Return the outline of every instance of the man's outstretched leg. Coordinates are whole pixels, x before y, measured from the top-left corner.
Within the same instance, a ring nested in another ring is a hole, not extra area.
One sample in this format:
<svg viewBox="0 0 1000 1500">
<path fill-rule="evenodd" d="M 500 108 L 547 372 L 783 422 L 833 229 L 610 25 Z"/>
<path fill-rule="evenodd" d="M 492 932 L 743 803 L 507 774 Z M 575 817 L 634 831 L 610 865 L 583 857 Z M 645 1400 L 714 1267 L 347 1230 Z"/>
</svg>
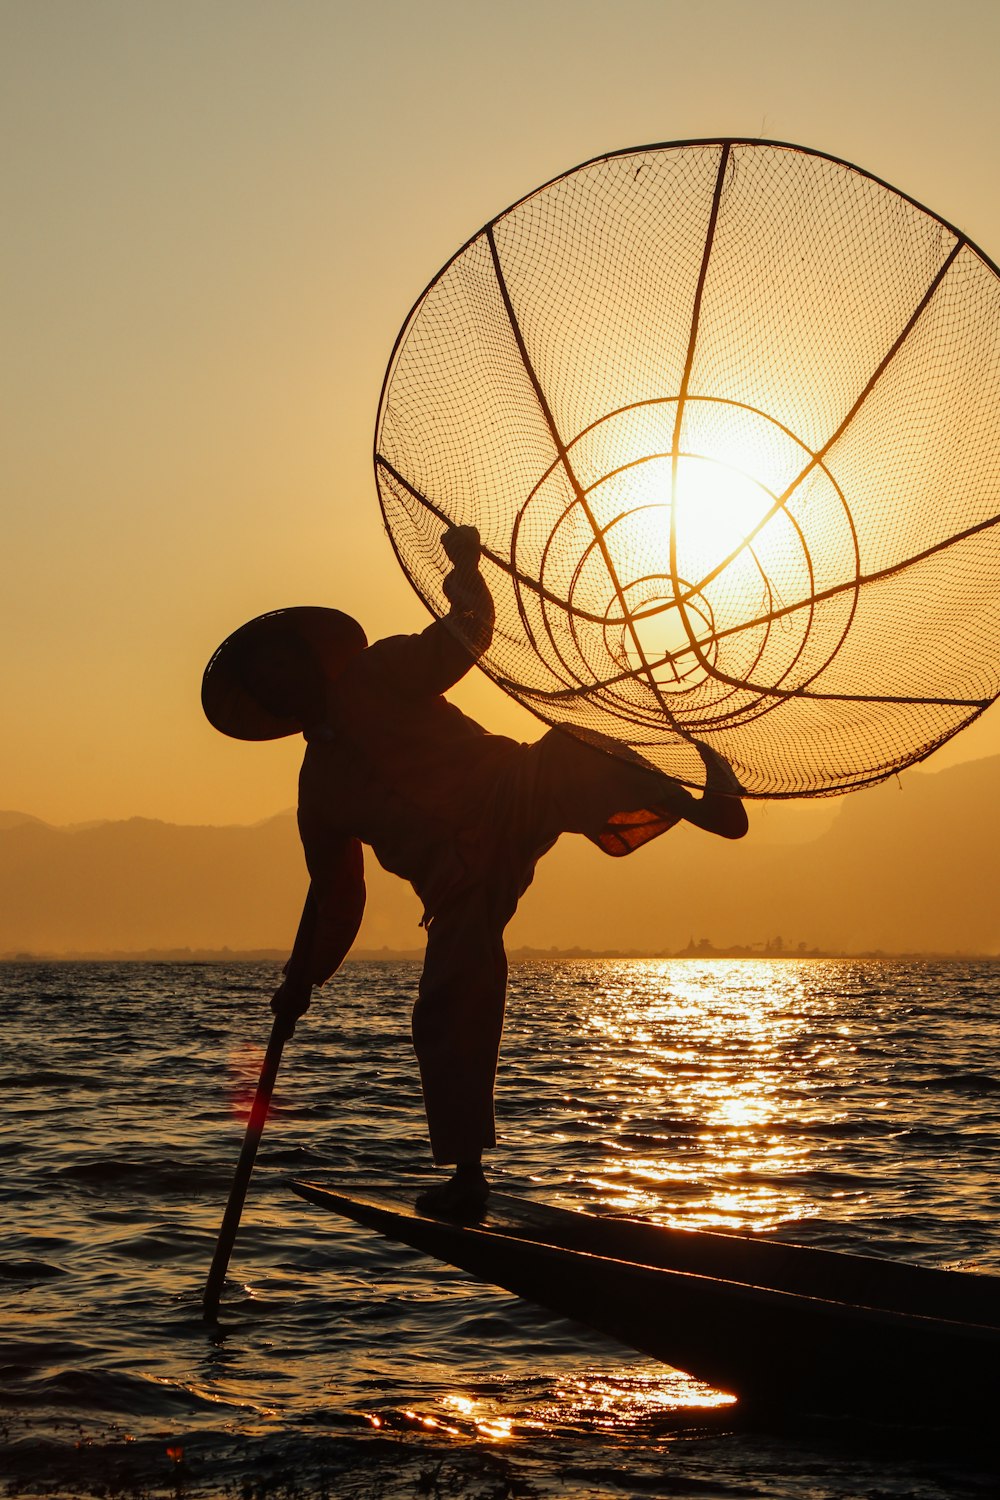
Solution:
<svg viewBox="0 0 1000 1500">
<path fill-rule="evenodd" d="M 584 741 L 563 730 L 555 728 L 525 750 L 522 798 L 536 837 L 552 840 L 565 832 L 580 833 L 596 841 L 605 852 L 614 855 L 626 854 L 683 821 L 730 840 L 744 837 L 748 826 L 739 782 L 724 758 L 703 742 L 693 741 L 707 772 L 702 797 L 695 797 L 686 786 L 638 759 L 614 753 L 611 740 L 600 746 L 593 734 Z"/>
</svg>

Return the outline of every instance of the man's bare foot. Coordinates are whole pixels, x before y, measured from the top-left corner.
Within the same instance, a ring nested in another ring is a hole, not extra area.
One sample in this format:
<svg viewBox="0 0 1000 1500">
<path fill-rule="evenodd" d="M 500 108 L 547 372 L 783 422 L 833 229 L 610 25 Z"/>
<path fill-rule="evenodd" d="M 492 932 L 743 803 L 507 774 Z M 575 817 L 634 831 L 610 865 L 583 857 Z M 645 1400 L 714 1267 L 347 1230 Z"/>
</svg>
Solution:
<svg viewBox="0 0 1000 1500">
<path fill-rule="evenodd" d="M 481 1165 L 477 1164 L 459 1165 L 454 1174 L 448 1181 L 429 1188 L 419 1194 L 416 1199 L 416 1207 L 420 1212 L 461 1222 L 474 1222 L 482 1217 L 490 1189 Z"/>
<path fill-rule="evenodd" d="M 702 798 L 687 815 L 689 822 L 727 839 L 741 839 L 748 830 L 748 820 L 741 798 L 744 790 L 730 765 L 722 755 L 703 742 L 695 740 L 694 743 L 705 767 L 706 779 Z"/>
</svg>

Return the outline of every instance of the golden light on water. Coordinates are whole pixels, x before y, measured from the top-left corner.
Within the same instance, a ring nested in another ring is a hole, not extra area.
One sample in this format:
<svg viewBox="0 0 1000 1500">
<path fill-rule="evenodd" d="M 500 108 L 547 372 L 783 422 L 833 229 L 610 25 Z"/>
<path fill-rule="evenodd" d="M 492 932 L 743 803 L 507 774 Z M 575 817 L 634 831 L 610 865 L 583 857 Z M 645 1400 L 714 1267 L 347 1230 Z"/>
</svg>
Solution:
<svg viewBox="0 0 1000 1500">
<path fill-rule="evenodd" d="M 451 1417 L 460 1419 L 465 1430 L 473 1429 L 477 1437 L 493 1442 L 502 1442 L 514 1436 L 515 1418 L 499 1414 L 492 1403 L 457 1394 L 446 1395 L 442 1401 L 443 1408 Z M 521 1428 L 535 1425 L 529 1420 L 517 1423 Z M 458 1435 L 463 1429 L 451 1427 L 450 1431 Z"/>
<path fill-rule="evenodd" d="M 834 1059 L 833 1046 L 847 1047 L 843 1025 L 829 1034 L 815 1024 L 815 1000 L 831 983 L 830 965 L 719 959 L 635 961 L 601 965 L 601 979 L 581 1017 L 579 1045 L 586 1052 L 587 1093 L 600 1101 L 604 1150 L 579 1178 L 580 1185 L 611 1213 L 647 1217 L 684 1228 L 760 1232 L 816 1215 L 818 1202 L 803 1183 L 810 1167 L 808 1140 L 796 1126 L 814 1118 L 821 1095 L 826 1120 L 839 1116 L 839 1103 L 824 1097 L 824 1080 Z"/>
<path fill-rule="evenodd" d="M 526 995 L 512 997 L 513 1018 L 530 1003 L 533 1024 L 546 1029 L 545 1004 L 559 1004 L 559 1058 L 547 1054 L 544 1069 L 510 1081 L 512 1100 L 522 1101 L 541 1077 L 557 1079 L 550 1092 L 532 1095 L 530 1130 L 505 1129 L 509 1147 L 517 1140 L 527 1151 L 544 1122 L 545 1147 L 534 1179 L 545 1201 L 613 1216 L 637 1216 L 671 1227 L 751 1234 L 772 1232 L 827 1213 L 832 1196 L 839 1198 L 838 1218 L 866 1210 L 870 1193 L 863 1182 L 830 1182 L 830 1130 L 845 1121 L 844 1084 L 854 1070 L 855 1031 L 833 997 L 842 989 L 841 966 L 832 961 L 672 960 L 581 961 L 560 968 L 557 984 L 550 969 L 539 964 Z M 564 1355 L 535 1383 L 500 1380 L 439 1395 L 427 1408 L 407 1410 L 405 1422 L 443 1435 L 498 1444 L 580 1430 L 668 1435 L 685 1413 L 727 1411 L 735 1398 L 669 1366 L 610 1352 L 610 1360 L 599 1369 L 570 1368 Z M 552 1143 L 559 1143 L 554 1177 Z"/>
<path fill-rule="evenodd" d="M 513 1433 L 513 1419 L 507 1418 L 488 1418 L 476 1421 L 477 1432 L 484 1438 L 494 1441 L 501 1441 L 509 1439 Z"/>
<path fill-rule="evenodd" d="M 563 1383 L 556 1392 L 557 1398 L 593 1426 L 617 1428 L 679 1411 L 724 1408 L 735 1404 L 735 1398 L 713 1388 L 681 1371 L 664 1368 L 655 1374 L 636 1373 L 634 1369 L 625 1368 L 601 1374 L 583 1374 Z"/>
<path fill-rule="evenodd" d="M 510 1389 L 504 1381 L 497 1381 L 495 1392 L 473 1396 L 458 1391 L 442 1394 L 430 1412 L 411 1407 L 398 1414 L 405 1424 L 448 1437 L 497 1444 L 533 1438 L 539 1439 L 572 1429 L 622 1433 L 644 1427 L 663 1418 L 690 1411 L 723 1410 L 735 1404 L 735 1398 L 676 1370 L 642 1364 L 597 1371 L 575 1372 L 555 1381 L 547 1391 L 525 1399 L 523 1391 Z M 374 1428 L 384 1427 L 386 1418 L 370 1414 L 365 1418 Z"/>
</svg>

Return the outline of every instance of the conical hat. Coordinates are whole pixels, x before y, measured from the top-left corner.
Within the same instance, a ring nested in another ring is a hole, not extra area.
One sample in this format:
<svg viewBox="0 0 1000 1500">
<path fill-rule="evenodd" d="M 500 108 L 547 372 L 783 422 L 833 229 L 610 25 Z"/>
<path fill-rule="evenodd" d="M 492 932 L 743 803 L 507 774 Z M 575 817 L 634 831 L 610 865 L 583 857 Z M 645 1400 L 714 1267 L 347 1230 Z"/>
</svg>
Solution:
<svg viewBox="0 0 1000 1500">
<path fill-rule="evenodd" d="M 329 681 L 338 676 L 349 660 L 368 645 L 362 626 L 348 614 L 330 608 L 302 606 L 272 611 L 258 616 L 238 628 L 215 650 L 205 670 L 202 685 L 202 705 L 208 720 L 223 733 L 244 740 L 269 740 L 301 732 L 305 726 L 297 717 L 281 718 L 259 701 L 247 684 L 245 668 L 251 653 L 263 647 L 291 642 L 305 647 Z"/>
</svg>

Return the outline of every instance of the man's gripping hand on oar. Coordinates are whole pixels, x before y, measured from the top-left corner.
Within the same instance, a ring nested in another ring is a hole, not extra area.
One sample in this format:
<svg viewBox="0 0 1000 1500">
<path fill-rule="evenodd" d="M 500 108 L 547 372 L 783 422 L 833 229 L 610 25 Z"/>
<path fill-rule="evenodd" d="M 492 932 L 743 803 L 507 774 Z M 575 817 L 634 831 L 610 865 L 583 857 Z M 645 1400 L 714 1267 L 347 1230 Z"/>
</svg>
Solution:
<svg viewBox="0 0 1000 1500">
<path fill-rule="evenodd" d="M 311 983 L 292 980 L 286 977 L 275 992 L 270 1003 L 270 1008 L 276 1019 L 282 1023 L 284 1041 L 289 1040 L 294 1034 L 296 1021 L 309 1009 L 313 987 Z"/>
<path fill-rule="evenodd" d="M 274 1031 L 280 1034 L 281 1042 L 287 1041 L 294 1033 L 296 1020 L 309 1008 L 314 980 L 314 951 L 316 944 L 319 912 L 315 888 L 312 884 L 307 894 L 291 954 L 284 968 L 284 978 L 272 998 L 270 1007 L 276 1019 Z"/>
</svg>

